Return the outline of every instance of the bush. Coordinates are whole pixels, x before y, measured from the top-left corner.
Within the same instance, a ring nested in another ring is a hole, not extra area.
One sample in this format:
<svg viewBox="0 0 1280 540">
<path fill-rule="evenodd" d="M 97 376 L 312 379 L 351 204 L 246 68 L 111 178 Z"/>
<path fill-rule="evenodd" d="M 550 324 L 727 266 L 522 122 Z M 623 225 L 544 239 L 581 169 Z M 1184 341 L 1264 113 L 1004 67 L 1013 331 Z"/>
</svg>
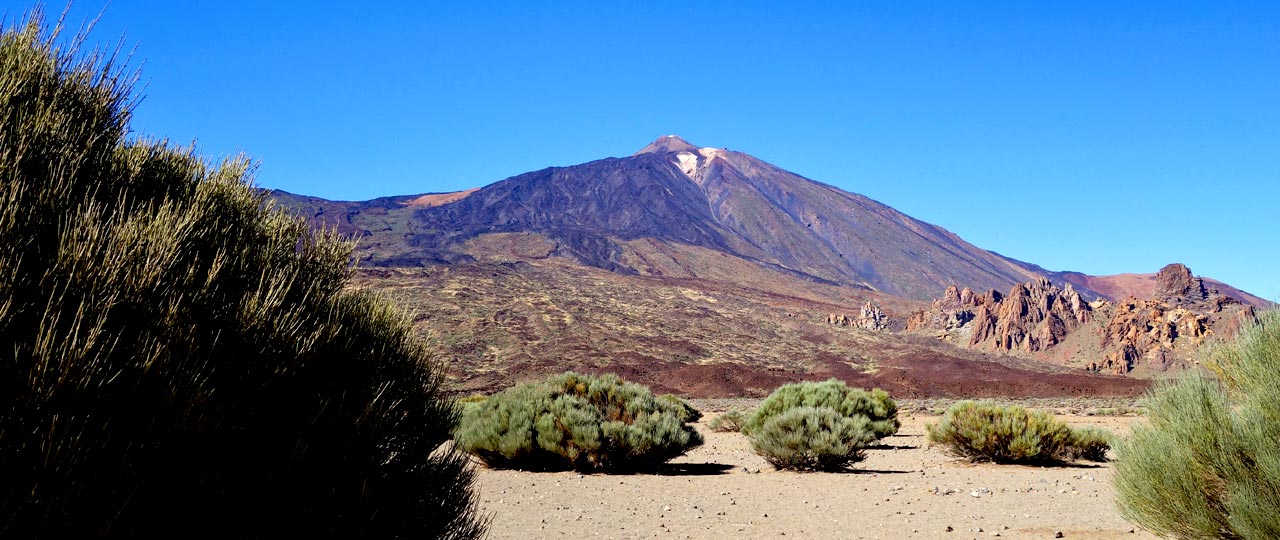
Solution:
<svg viewBox="0 0 1280 540">
<path fill-rule="evenodd" d="M 1111 449 L 1115 436 L 1107 430 L 1093 426 L 1083 426 L 1077 428 L 1073 428 L 1071 438 L 1064 455 L 1065 458 L 1098 462 L 1107 462 L 1106 454 Z"/>
<path fill-rule="evenodd" d="M 460 448 L 475 455 L 491 467 L 533 470 L 628 471 L 651 469 L 703 443 L 701 436 L 682 420 L 687 411 L 670 401 L 657 398 L 645 387 L 623 381 L 614 375 L 594 376 L 566 373 L 542 382 L 522 384 L 495 395 L 465 414 L 456 433 L 456 439 Z"/>
<path fill-rule="evenodd" d="M 251 166 L 244 158 L 210 166 L 187 149 L 129 138 L 130 79 L 108 55 L 60 48 L 38 14 L 0 34 L 0 246 L 0 338 L 5 354 L 0 369 L 0 525 L 6 537 L 384 537 L 473 538 L 484 532 L 474 506 L 473 473 L 465 455 L 442 446 L 456 420 L 456 406 L 441 397 L 442 367 L 414 337 L 405 316 L 369 294 L 345 292 L 352 244 L 328 234 L 313 234 L 306 223 L 272 208 L 249 183 Z"/>
<path fill-rule="evenodd" d="M 1235 341 L 1207 349 L 1206 362 L 1219 376 L 1217 381 L 1196 374 L 1156 388 L 1147 400 L 1149 422 L 1135 426 L 1131 437 L 1117 447 L 1115 486 L 1121 515 L 1159 535 L 1183 539 L 1216 538 L 1262 539 L 1280 537 L 1280 420 L 1280 318 L 1280 312 L 1272 311 L 1260 315 L 1260 323 L 1244 329 Z"/>
<path fill-rule="evenodd" d="M 701 419 L 703 414 L 683 399 L 673 394 L 663 394 L 657 397 L 660 400 L 671 406 L 680 413 L 681 420 L 685 422 L 695 422 Z"/>
<path fill-rule="evenodd" d="M 708 427 L 712 430 L 718 432 L 740 432 L 748 416 L 747 414 L 735 408 L 730 409 L 714 418 L 709 422 Z"/>
<path fill-rule="evenodd" d="M 1073 459 L 1077 457 L 1099 461 L 1105 459 L 1110 437 L 1104 430 L 1093 428 L 1073 429 L 1050 414 L 1014 406 L 1004 406 L 990 402 L 961 401 L 949 408 L 939 424 L 926 426 L 928 443 L 943 445 L 949 453 L 975 461 L 991 461 L 997 463 L 1044 463 Z"/>
<path fill-rule="evenodd" d="M 869 392 L 861 389 L 851 388 L 841 381 L 832 379 L 824 382 L 807 382 L 787 384 L 777 389 L 761 403 L 743 427 L 743 432 L 749 435 L 754 433 L 771 418 L 797 407 L 811 407 L 828 408 L 845 417 L 864 417 L 868 419 L 868 427 L 877 439 L 895 434 L 900 426 L 896 404 L 884 390 L 876 389 Z"/>
<path fill-rule="evenodd" d="M 752 449 L 777 468 L 782 469 L 828 471 L 839 471 L 864 458 L 863 448 L 877 438 L 870 428 L 870 421 L 864 416 L 847 417 L 830 408 L 822 407 L 795 407 L 768 419 L 751 437 Z"/>
</svg>

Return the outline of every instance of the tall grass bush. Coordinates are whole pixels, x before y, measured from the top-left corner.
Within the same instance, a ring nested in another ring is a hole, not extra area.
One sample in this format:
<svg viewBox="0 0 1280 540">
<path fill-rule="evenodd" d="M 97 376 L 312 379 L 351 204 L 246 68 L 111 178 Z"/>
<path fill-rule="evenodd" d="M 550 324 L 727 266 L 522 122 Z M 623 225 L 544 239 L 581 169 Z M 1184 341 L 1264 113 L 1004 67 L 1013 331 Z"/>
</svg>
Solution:
<svg viewBox="0 0 1280 540">
<path fill-rule="evenodd" d="M 1183 539 L 1280 539 L 1280 310 L 1261 313 L 1259 323 L 1242 330 L 1236 340 L 1207 348 L 1204 359 L 1218 377 L 1212 378 L 1196 374 L 1160 386 L 1147 398 L 1148 423 L 1135 426 L 1131 437 L 1118 446 L 1114 482 L 1121 515 L 1159 535 Z"/>
<path fill-rule="evenodd" d="M 0 35 L 0 345 L 0 535 L 13 538 L 160 537 L 372 537 L 477 538 L 485 527 L 476 514 L 472 471 L 465 456 L 444 445 L 456 420 L 456 406 L 441 397 L 442 367 L 413 335 L 406 317 L 372 295 L 346 292 L 351 244 L 328 233 L 313 234 L 305 222 L 273 208 L 251 184 L 252 165 L 241 157 L 211 165 L 186 148 L 130 137 L 133 79 L 112 55 L 80 48 L 84 36 L 65 41 L 36 13 Z"/>
</svg>

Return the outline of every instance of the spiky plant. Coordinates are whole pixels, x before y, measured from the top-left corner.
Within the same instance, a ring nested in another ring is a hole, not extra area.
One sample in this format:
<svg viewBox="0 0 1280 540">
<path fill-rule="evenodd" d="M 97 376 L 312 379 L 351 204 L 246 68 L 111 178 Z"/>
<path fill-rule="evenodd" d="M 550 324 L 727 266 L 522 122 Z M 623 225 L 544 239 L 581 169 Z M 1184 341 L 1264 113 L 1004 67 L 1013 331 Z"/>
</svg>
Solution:
<svg viewBox="0 0 1280 540">
<path fill-rule="evenodd" d="M 128 137 L 133 80 L 108 53 L 81 50 L 82 35 L 64 44 L 38 12 L 0 35 L 0 345 L 0 536 L 42 538 L 113 537 L 376 537 L 475 538 L 483 532 L 471 489 L 473 474 L 464 456 L 443 446 L 457 417 L 456 407 L 441 397 L 442 367 L 412 334 L 406 317 L 372 295 L 346 292 L 351 244 L 273 208 L 251 184 L 251 164 L 242 157 L 211 165 L 186 148 Z"/>
</svg>

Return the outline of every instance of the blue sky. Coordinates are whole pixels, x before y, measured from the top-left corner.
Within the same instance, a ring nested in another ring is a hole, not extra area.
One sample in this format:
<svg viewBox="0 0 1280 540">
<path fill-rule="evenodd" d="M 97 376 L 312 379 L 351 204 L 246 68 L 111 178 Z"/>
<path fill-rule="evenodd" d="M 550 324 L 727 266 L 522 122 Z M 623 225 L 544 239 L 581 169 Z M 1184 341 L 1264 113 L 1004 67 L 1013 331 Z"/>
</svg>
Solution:
<svg viewBox="0 0 1280 540">
<path fill-rule="evenodd" d="M 334 2 L 174 2 L 114 0 L 93 33 L 100 42 L 125 39 L 147 84 L 133 125 L 139 134 L 192 142 L 210 157 L 244 152 L 260 160 L 259 185 L 336 199 L 457 190 L 490 183 L 526 171 L 630 154 L 661 134 L 678 134 L 696 144 L 745 151 L 805 176 L 874 198 L 911 215 L 948 228 L 976 245 L 1049 268 L 1100 274 L 1153 271 L 1174 261 L 1271 299 L 1279 299 L 1280 127 L 1280 2 L 1215 2 L 655 2 L 611 3 L 383 2 L 370 7 Z M 102 11 L 103 0 L 77 0 L 69 19 L 76 24 Z M 11 20 L 30 4 L 1 1 Z"/>
</svg>

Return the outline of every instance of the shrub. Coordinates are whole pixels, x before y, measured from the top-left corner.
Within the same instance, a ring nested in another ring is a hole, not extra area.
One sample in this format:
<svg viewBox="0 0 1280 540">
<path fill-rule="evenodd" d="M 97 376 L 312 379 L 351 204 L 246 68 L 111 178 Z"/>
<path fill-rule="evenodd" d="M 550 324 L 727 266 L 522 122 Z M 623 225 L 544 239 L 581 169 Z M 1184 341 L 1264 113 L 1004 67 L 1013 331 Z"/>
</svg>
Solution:
<svg viewBox="0 0 1280 540">
<path fill-rule="evenodd" d="M 695 422 L 701 419 L 703 414 L 683 399 L 673 394 L 661 394 L 658 399 L 671 406 L 680 413 L 681 420 L 685 422 Z"/>
<path fill-rule="evenodd" d="M 712 419 L 707 426 L 712 430 L 718 432 L 740 432 L 748 416 L 749 415 L 735 408 L 730 409 Z"/>
<path fill-rule="evenodd" d="M 456 433 L 459 447 L 475 455 L 491 467 L 533 470 L 627 471 L 651 469 L 703 443 L 701 436 L 681 419 L 686 411 L 669 401 L 657 398 L 644 386 L 625 382 L 614 375 L 592 376 L 566 373 L 542 382 L 521 384 L 489 398 L 481 406 L 466 412 Z"/>
<path fill-rule="evenodd" d="M 896 404 L 884 390 L 876 389 L 869 392 L 861 389 L 851 388 L 841 381 L 832 379 L 824 382 L 806 382 L 783 385 L 777 389 L 761 403 L 743 427 L 743 432 L 750 436 L 772 417 L 777 416 L 792 408 L 803 407 L 829 408 L 846 417 L 864 417 L 868 419 L 868 428 L 878 439 L 895 434 L 900 426 Z"/>
<path fill-rule="evenodd" d="M 1114 482 L 1122 515 L 1159 535 L 1182 539 L 1217 538 L 1261 539 L 1280 538 L 1280 415 L 1280 312 L 1272 311 L 1260 315 L 1260 323 L 1244 329 L 1235 341 L 1208 348 L 1205 355 L 1207 363 L 1219 376 L 1216 381 L 1197 374 L 1157 387 L 1147 398 L 1149 423 L 1136 425 L 1130 438 L 1118 445 Z"/>
<path fill-rule="evenodd" d="M 1093 426 L 1083 426 L 1077 428 L 1073 428 L 1070 440 L 1064 452 L 1064 457 L 1068 459 L 1076 459 L 1097 462 L 1107 462 L 1106 454 L 1110 449 L 1115 438 L 1112 433 L 1104 429 Z"/>
<path fill-rule="evenodd" d="M 351 244 L 330 234 L 313 234 L 305 222 L 274 209 L 249 185 L 251 165 L 240 157 L 211 166 L 186 149 L 129 138 L 130 81 L 110 56 L 59 47 L 38 14 L 0 34 L 0 336 L 5 358 L 0 366 L 0 525 L 6 537 L 384 537 L 473 538 L 483 533 L 471 489 L 473 474 L 465 455 L 442 446 L 456 420 L 456 407 L 440 395 L 443 373 L 402 314 L 369 294 L 346 292 Z"/>
<path fill-rule="evenodd" d="M 926 426 L 928 443 L 942 444 L 949 453 L 975 461 L 990 461 L 998 463 L 1044 463 L 1081 457 L 1104 461 L 1110 438 L 1105 431 L 1094 428 L 1073 429 L 1050 414 L 1014 406 L 1004 406 L 990 402 L 961 401 L 949 408 L 939 424 Z"/>
<path fill-rule="evenodd" d="M 751 436 L 752 449 L 777 468 L 782 469 L 828 471 L 839 471 L 864 458 L 863 448 L 878 437 L 870 429 L 870 421 L 864 416 L 846 417 L 829 408 L 821 407 L 795 407 L 770 418 Z"/>
</svg>

